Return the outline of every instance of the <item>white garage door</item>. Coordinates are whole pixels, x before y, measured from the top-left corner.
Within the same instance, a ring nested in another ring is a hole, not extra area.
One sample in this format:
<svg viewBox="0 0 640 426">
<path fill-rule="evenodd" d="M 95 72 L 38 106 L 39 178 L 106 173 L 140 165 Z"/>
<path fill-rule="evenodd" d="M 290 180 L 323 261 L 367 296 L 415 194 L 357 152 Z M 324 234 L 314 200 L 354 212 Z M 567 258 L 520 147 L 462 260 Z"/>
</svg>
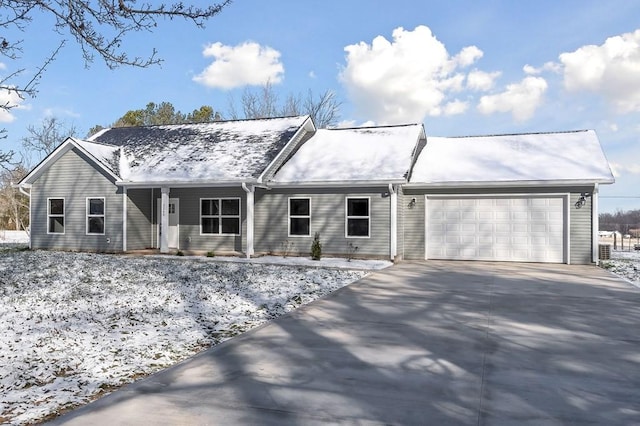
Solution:
<svg viewBox="0 0 640 426">
<path fill-rule="evenodd" d="M 426 218 L 427 259 L 489 260 L 493 261 L 564 262 L 564 196 L 461 197 L 436 197 L 428 196 L 426 206 L 427 211 Z"/>
</svg>

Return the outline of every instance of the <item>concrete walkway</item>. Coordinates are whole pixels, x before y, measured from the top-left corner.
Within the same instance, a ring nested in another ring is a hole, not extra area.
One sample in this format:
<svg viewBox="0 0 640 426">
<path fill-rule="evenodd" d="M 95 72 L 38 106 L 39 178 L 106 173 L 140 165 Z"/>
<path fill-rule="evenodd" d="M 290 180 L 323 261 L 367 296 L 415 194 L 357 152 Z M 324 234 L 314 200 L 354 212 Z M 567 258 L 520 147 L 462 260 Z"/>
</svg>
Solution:
<svg viewBox="0 0 640 426">
<path fill-rule="evenodd" d="M 220 345 L 181 364 L 128 386 L 51 423 L 70 425 L 269 424 L 273 425 L 352 424 L 466 424 L 470 425 L 543 424 L 640 424 L 640 290 L 600 269 L 588 266 L 431 261 L 422 263 L 404 263 L 378 273 L 276 321 Z"/>
</svg>

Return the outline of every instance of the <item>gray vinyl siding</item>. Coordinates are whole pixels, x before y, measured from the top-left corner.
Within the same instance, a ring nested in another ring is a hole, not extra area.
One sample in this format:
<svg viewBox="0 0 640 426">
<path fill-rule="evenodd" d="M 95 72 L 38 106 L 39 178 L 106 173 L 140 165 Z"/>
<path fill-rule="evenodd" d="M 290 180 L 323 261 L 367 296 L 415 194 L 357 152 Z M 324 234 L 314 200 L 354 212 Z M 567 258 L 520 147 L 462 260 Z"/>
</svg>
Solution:
<svg viewBox="0 0 640 426">
<path fill-rule="evenodd" d="M 423 260 L 425 257 L 425 208 L 424 191 L 407 188 L 404 187 L 403 196 L 398 203 L 403 209 L 403 213 L 404 221 L 403 220 L 404 245 L 402 248 L 402 255 L 405 260 Z M 415 205 L 411 205 L 411 201 L 414 197 L 416 201 Z"/>
<path fill-rule="evenodd" d="M 380 188 L 320 188 L 256 190 L 255 203 L 255 228 L 254 245 L 256 254 L 281 254 L 285 251 L 291 255 L 309 256 L 314 233 L 319 231 L 323 255 L 349 255 L 349 243 L 358 248 L 354 257 L 367 257 L 388 258 L 390 251 L 390 199 L 387 188 Z M 368 238 L 349 238 L 345 237 L 346 197 L 368 197 L 370 201 L 370 234 Z M 288 201 L 289 197 L 311 198 L 311 225 L 310 236 L 288 236 Z"/>
<path fill-rule="evenodd" d="M 128 200 L 127 211 L 127 250 L 137 250 L 150 248 L 154 248 L 155 238 L 152 227 L 151 216 L 151 189 L 127 189 Z"/>
<path fill-rule="evenodd" d="M 593 188 L 584 188 L 572 191 L 570 198 L 569 210 L 570 212 L 570 262 L 573 264 L 588 264 L 592 262 L 592 197 L 586 197 L 586 204 L 580 209 L 575 208 L 575 204 L 579 199 L 581 192 L 592 192 Z"/>
<path fill-rule="evenodd" d="M 169 198 L 179 198 L 179 250 L 212 251 L 218 254 L 243 253 L 246 249 L 246 192 L 239 187 L 235 188 L 174 188 L 170 189 Z M 240 235 L 218 235 L 212 234 L 200 235 L 200 202 L 202 198 L 240 198 L 241 228 Z M 157 245 L 157 226 L 158 222 L 157 201 L 162 194 L 157 188 L 154 192 L 153 215 L 153 237 Z"/>
<path fill-rule="evenodd" d="M 403 200 L 398 202 L 404 207 L 404 242 L 403 253 L 404 259 L 413 260 L 425 259 L 425 194 L 433 195 L 442 194 L 472 194 L 476 195 L 489 194 L 570 193 L 569 216 L 569 224 L 570 264 L 591 264 L 592 250 L 592 224 L 591 220 L 592 208 L 591 197 L 587 198 L 587 204 L 580 209 L 575 209 L 575 203 L 582 192 L 592 192 L 593 187 L 529 188 L 495 188 L 461 189 L 450 188 L 442 189 L 426 189 L 405 188 Z M 416 198 L 415 206 L 410 207 L 411 198 Z"/>
<path fill-rule="evenodd" d="M 396 232 L 397 238 L 397 251 L 396 258 L 402 261 L 403 257 L 404 235 L 404 208 L 403 204 L 404 200 L 403 195 L 403 187 L 398 185 L 397 192 L 397 228 Z"/>
<path fill-rule="evenodd" d="M 58 249 L 115 252 L 122 250 L 122 189 L 116 186 L 112 177 L 97 168 L 91 160 L 74 148 L 66 153 L 46 170 L 33 184 L 31 191 L 31 200 L 32 218 L 31 229 L 32 249 Z M 105 197 L 105 235 L 86 235 L 86 197 Z M 47 234 L 47 198 L 65 198 L 65 234 Z"/>
</svg>

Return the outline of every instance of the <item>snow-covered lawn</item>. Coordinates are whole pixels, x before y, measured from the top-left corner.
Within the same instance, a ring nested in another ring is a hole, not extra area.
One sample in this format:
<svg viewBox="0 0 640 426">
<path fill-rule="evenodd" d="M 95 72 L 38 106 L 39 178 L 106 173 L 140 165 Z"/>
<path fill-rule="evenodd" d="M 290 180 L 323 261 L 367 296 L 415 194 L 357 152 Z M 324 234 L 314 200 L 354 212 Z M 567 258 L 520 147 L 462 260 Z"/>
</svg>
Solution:
<svg viewBox="0 0 640 426">
<path fill-rule="evenodd" d="M 98 254 L 31 251 L 12 246 L 0 246 L 0 423 L 21 424 L 36 421 L 61 410 L 86 403 L 96 396 L 139 378 L 167 367 L 204 349 L 274 318 L 363 277 L 367 265 L 379 268 L 390 264 L 353 263 L 355 270 L 330 268 L 316 262 L 317 267 L 250 263 L 222 262 L 203 257 L 154 256 L 141 257 Z"/>
<path fill-rule="evenodd" d="M 627 251 L 611 250 L 611 259 L 601 261 L 601 267 L 602 267 L 627 280 L 640 289 L 640 250 Z"/>
</svg>

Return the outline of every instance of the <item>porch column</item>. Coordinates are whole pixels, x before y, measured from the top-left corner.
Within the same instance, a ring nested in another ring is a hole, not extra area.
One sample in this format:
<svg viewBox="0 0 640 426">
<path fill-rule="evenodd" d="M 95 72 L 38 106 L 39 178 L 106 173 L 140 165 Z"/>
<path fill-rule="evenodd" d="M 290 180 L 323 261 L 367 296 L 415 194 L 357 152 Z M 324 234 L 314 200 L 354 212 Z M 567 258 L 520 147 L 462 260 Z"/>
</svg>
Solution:
<svg viewBox="0 0 640 426">
<path fill-rule="evenodd" d="M 250 185 L 248 186 L 243 183 L 242 186 L 243 189 L 246 193 L 246 202 L 247 208 L 246 215 L 247 219 L 246 242 L 246 257 L 249 258 L 254 254 L 254 201 L 255 187 Z"/>
<path fill-rule="evenodd" d="M 170 188 L 166 187 L 161 187 L 161 201 L 160 224 L 160 253 L 169 253 L 168 240 L 168 236 L 169 226 L 168 219 L 169 197 Z"/>
<path fill-rule="evenodd" d="M 389 184 L 390 202 L 390 258 L 393 262 L 397 254 L 397 209 L 397 188 L 393 184 Z"/>
<path fill-rule="evenodd" d="M 598 211 L 599 207 L 598 203 L 599 185 L 596 183 L 594 186 L 592 194 L 592 212 L 592 261 L 599 265 L 599 249 L 598 245 L 599 241 L 598 235 L 599 229 L 599 218 Z"/>
<path fill-rule="evenodd" d="M 123 252 L 127 252 L 127 208 L 128 203 L 127 186 L 122 186 L 123 192 L 122 222 L 123 220 L 122 229 L 123 234 L 122 239 L 122 248 Z"/>
</svg>

